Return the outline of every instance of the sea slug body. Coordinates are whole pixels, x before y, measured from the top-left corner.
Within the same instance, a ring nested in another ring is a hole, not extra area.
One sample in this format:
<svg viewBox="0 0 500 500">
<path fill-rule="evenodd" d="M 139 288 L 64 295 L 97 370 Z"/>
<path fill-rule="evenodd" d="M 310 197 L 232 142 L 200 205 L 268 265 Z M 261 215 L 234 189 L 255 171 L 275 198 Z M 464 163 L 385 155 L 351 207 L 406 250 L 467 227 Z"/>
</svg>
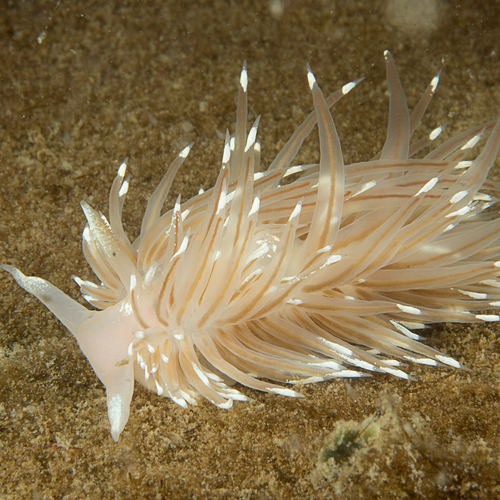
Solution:
<svg viewBox="0 0 500 500">
<path fill-rule="evenodd" d="M 499 321 L 499 315 L 481 312 L 500 307 L 500 217 L 487 209 L 499 200 L 491 194 L 500 191 L 500 184 L 486 180 L 500 148 L 500 121 L 484 123 L 444 142 L 420 159 L 414 157 L 439 136 L 441 126 L 417 142 L 409 142 L 436 89 L 440 76 L 436 76 L 411 114 L 390 52 L 385 52 L 390 100 L 387 138 L 381 152 L 369 161 L 345 165 L 330 107 L 359 83 L 353 81 L 325 99 L 309 67 L 307 76 L 315 107 L 265 171 L 259 169 L 260 146 L 257 140 L 258 118 L 247 134 L 247 71 L 244 65 L 240 80 L 235 134 L 226 133 L 221 169 L 214 187 L 182 203 L 179 197 L 171 210 L 161 213 L 174 177 L 191 149 L 188 145 L 173 162 L 147 204 L 139 236 L 131 243 L 122 228 L 122 209 L 129 184 L 125 161 L 119 168 L 109 195 L 109 220 L 82 201 L 87 223 L 83 232 L 83 253 L 101 284 L 75 279 L 85 299 L 95 308 L 90 311 L 41 278 L 28 277 L 12 266 L 3 265 L 20 286 L 43 302 L 72 333 L 106 390 L 111 434 L 115 442 L 127 423 L 135 381 L 185 407 L 200 395 L 222 408 L 230 408 L 234 401 L 247 399 L 232 383 L 287 396 L 301 395 L 279 383 L 312 382 L 384 372 L 408 379 L 401 365 L 406 362 L 461 367 L 460 363 L 423 344 L 415 332 L 430 323 Z M 291 165 L 300 147 L 315 125 L 319 126 L 320 164 Z M 470 160 L 475 144 L 484 136 L 488 137 L 480 153 Z"/>
</svg>

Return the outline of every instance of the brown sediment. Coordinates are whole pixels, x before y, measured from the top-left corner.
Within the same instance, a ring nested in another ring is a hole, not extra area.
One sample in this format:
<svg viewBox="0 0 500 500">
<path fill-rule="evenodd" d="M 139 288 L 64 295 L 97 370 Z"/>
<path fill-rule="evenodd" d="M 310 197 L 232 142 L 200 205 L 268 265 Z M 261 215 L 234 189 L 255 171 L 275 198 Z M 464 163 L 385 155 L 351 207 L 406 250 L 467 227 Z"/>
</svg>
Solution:
<svg viewBox="0 0 500 500">
<path fill-rule="evenodd" d="M 145 4 L 69 3 L 7 3 L 0 22 L 1 83 L 0 164 L 0 262 L 18 265 L 26 274 L 45 277 L 76 298 L 79 292 L 69 276 L 93 278 L 80 250 L 84 218 L 79 205 L 80 198 L 106 212 L 108 188 L 122 159 L 130 157 L 131 187 L 124 211 L 125 229 L 131 236 L 137 234 L 145 204 L 172 159 L 193 139 L 196 144 L 173 185 L 171 204 L 179 191 L 185 199 L 214 183 L 220 162 L 225 127 L 234 123 L 236 89 L 243 59 L 248 59 L 250 120 L 261 114 L 262 165 L 267 165 L 312 107 L 304 69 L 307 60 L 326 94 L 363 75 L 367 79 L 333 108 L 347 162 L 366 159 L 382 147 L 387 118 L 383 50 L 393 51 L 411 109 L 446 58 L 442 80 L 420 132 L 426 133 L 446 121 L 445 137 L 500 115 L 500 69 L 497 30 L 500 13 L 495 3 L 438 2 L 438 26 L 409 32 L 392 20 L 388 23 L 385 2 L 286 2 L 282 16 L 272 13 L 267 2 L 159 2 Z M 205 402 L 186 410 L 137 386 L 129 424 L 116 445 L 109 435 L 104 390 L 72 338 L 47 310 L 3 274 L 0 308 L 0 494 L 3 498 L 333 498 L 385 497 L 492 498 L 499 493 L 498 466 L 500 398 L 499 328 L 496 324 L 437 326 L 427 333 L 430 345 L 470 367 L 471 372 L 411 366 L 410 373 L 418 382 L 405 382 L 382 375 L 350 382 L 336 381 L 303 387 L 304 400 L 289 399 L 240 388 L 253 400 L 223 411 Z M 320 450 L 338 421 L 362 422 L 378 409 L 388 413 L 380 394 L 389 394 L 401 430 L 389 418 L 384 441 L 368 449 L 377 471 L 364 469 L 362 455 L 355 456 L 340 485 L 332 478 L 316 484 L 313 478 Z M 313 140 L 305 145 L 302 158 L 310 160 L 317 150 Z M 421 443 L 426 440 L 433 443 L 433 454 Z M 48 23 L 42 44 L 36 41 Z M 498 180 L 498 164 L 491 177 Z"/>
</svg>

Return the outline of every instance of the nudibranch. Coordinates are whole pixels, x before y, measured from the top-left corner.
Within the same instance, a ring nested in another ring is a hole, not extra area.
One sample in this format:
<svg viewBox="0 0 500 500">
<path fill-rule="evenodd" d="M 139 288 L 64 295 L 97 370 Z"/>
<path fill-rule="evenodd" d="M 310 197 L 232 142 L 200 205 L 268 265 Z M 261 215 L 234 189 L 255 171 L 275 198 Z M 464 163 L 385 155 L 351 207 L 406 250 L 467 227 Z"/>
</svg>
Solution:
<svg viewBox="0 0 500 500">
<path fill-rule="evenodd" d="M 162 211 L 174 177 L 191 149 L 188 145 L 172 163 L 147 204 L 139 236 L 131 243 L 122 228 L 122 209 L 129 184 L 125 161 L 119 168 L 109 195 L 109 220 L 82 201 L 87 223 L 83 232 L 83 253 L 101 284 L 74 278 L 93 310 L 84 307 L 42 278 L 28 277 L 12 266 L 2 265 L 25 290 L 39 299 L 72 333 L 106 390 L 111 434 L 115 442 L 127 423 L 135 381 L 184 407 L 201 395 L 220 408 L 230 408 L 235 400 L 247 399 L 234 384 L 295 398 L 301 394 L 280 384 L 317 382 L 340 377 L 356 377 L 379 371 L 408 379 L 403 367 L 408 362 L 459 368 L 462 364 L 422 343 L 417 332 L 430 323 L 499 321 L 496 311 L 500 305 L 500 216 L 489 208 L 498 201 L 499 184 L 486 179 L 500 148 L 500 122 L 487 122 L 451 138 L 418 159 L 419 151 L 431 145 L 442 130 L 440 126 L 418 141 L 410 141 L 437 87 L 439 74 L 432 81 L 410 115 L 392 55 L 385 53 L 390 103 L 387 137 L 380 153 L 368 161 L 345 165 L 339 139 L 330 108 L 359 82 L 355 80 L 325 98 L 308 66 L 307 76 L 315 107 L 266 170 L 260 170 L 260 147 L 257 137 L 258 117 L 247 134 L 247 72 L 245 64 L 240 77 L 235 134 L 226 133 L 221 169 L 214 187 L 182 203 L 179 196 L 172 210 Z M 317 124 L 319 135 L 319 163 L 291 165 L 300 147 Z M 481 151 L 472 159 L 475 144 L 484 136 L 488 137 Z"/>
</svg>

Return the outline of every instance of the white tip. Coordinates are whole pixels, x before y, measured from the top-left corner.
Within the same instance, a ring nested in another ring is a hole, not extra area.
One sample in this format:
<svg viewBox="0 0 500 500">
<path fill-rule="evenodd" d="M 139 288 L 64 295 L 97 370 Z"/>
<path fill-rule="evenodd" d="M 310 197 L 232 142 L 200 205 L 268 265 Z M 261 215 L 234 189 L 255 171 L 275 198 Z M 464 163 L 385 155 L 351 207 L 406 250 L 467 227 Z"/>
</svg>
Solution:
<svg viewBox="0 0 500 500">
<path fill-rule="evenodd" d="M 111 434 L 114 441 L 117 442 L 122 431 L 125 425 L 126 421 L 124 423 L 124 402 L 122 398 L 119 394 L 113 394 L 109 400 L 107 406 L 108 411 L 108 415 L 111 427 Z"/>
<path fill-rule="evenodd" d="M 431 85 L 431 89 L 432 93 L 434 93 L 438 85 L 440 79 L 439 74 L 432 79 L 432 80 L 430 84 Z"/>
<path fill-rule="evenodd" d="M 404 358 L 409 360 L 415 363 L 425 365 L 432 366 L 436 366 L 437 362 L 434 360 L 427 358 L 417 358 L 410 356 L 405 355 Z"/>
<path fill-rule="evenodd" d="M 292 390 L 284 388 L 266 388 L 268 391 L 281 395 L 289 397 L 303 397 L 303 395 Z"/>
<path fill-rule="evenodd" d="M 231 150 L 229 142 L 226 142 L 224 148 L 222 163 L 225 164 L 229 162 Z"/>
<path fill-rule="evenodd" d="M 463 146 L 462 145 L 461 150 L 471 149 L 472 148 L 476 145 L 479 140 L 481 136 L 481 134 L 477 134 L 479 135 L 476 135 L 471 139 Z"/>
<path fill-rule="evenodd" d="M 135 274 L 131 274 L 130 279 L 130 289 L 132 292 L 135 288 L 137 283 L 137 280 Z"/>
<path fill-rule="evenodd" d="M 258 268 L 247 276 L 242 282 L 242 284 L 244 284 L 249 281 L 253 278 L 262 274 L 263 273 L 262 269 Z M 247 262 L 248 264 L 248 261 Z"/>
<path fill-rule="evenodd" d="M 405 335 L 415 340 L 419 340 L 420 336 L 412 332 L 408 329 L 399 323 L 393 320 L 390 320 L 391 324 L 397 329 Z"/>
<path fill-rule="evenodd" d="M 429 139 L 432 141 L 436 139 L 441 133 L 443 130 L 443 126 L 440 126 L 436 128 L 429 134 Z"/>
<path fill-rule="evenodd" d="M 155 384 L 157 392 L 157 395 L 160 396 L 164 393 L 163 389 L 159 383 L 155 380 Z"/>
<path fill-rule="evenodd" d="M 463 290 L 459 290 L 461 289 L 457 290 L 462 294 L 478 300 L 483 300 L 487 299 L 488 295 L 485 293 L 480 293 Z"/>
<path fill-rule="evenodd" d="M 304 171 L 304 167 L 300 165 L 298 166 L 291 167 L 287 169 L 284 175 L 284 177 L 286 177 L 293 174 Z"/>
<path fill-rule="evenodd" d="M 246 65 L 244 65 L 240 76 L 240 84 L 242 88 L 242 89 L 245 93 L 247 90 L 248 81 L 248 77 L 246 67 Z"/>
<path fill-rule="evenodd" d="M 491 196 L 484 193 L 476 193 L 473 198 L 474 201 L 483 201 L 487 202 L 492 201 L 492 197 Z"/>
<path fill-rule="evenodd" d="M 174 205 L 174 212 L 179 214 L 181 205 L 180 202 L 180 195 L 179 195 Z"/>
<path fill-rule="evenodd" d="M 461 161 L 453 168 L 456 169 L 469 168 L 472 164 L 474 162 L 470 161 Z"/>
<path fill-rule="evenodd" d="M 353 352 L 349 349 L 343 346 L 333 342 L 323 339 L 323 341 L 329 348 L 338 353 L 348 357 L 352 356 Z"/>
<path fill-rule="evenodd" d="M 185 400 L 184 399 L 172 396 L 171 397 L 171 398 L 175 403 L 184 408 L 187 409 L 187 404 Z"/>
<path fill-rule="evenodd" d="M 259 197 L 255 197 L 253 201 L 251 209 L 248 215 L 248 218 L 259 210 L 260 202 L 260 201 Z"/>
<path fill-rule="evenodd" d="M 419 190 L 415 196 L 418 196 L 423 193 L 429 192 L 437 183 L 439 179 L 438 177 L 435 177 L 430 180 Z"/>
<path fill-rule="evenodd" d="M 422 313 L 420 309 L 410 306 L 403 305 L 401 304 L 397 304 L 397 306 L 401 311 L 405 313 L 417 315 L 421 315 Z"/>
<path fill-rule="evenodd" d="M 457 193 L 451 198 L 450 203 L 453 204 L 457 203 L 458 202 L 464 198 L 468 193 L 468 190 L 464 190 Z"/>
<path fill-rule="evenodd" d="M 92 235 L 90 229 L 88 225 L 86 225 L 83 231 L 83 238 L 88 242 L 86 243 L 91 243 L 92 241 Z"/>
<path fill-rule="evenodd" d="M 125 180 L 121 186 L 119 190 L 118 196 L 121 197 L 123 197 L 128 192 L 129 184 L 128 180 Z"/>
<path fill-rule="evenodd" d="M 440 355 L 436 355 L 436 359 L 437 359 L 443 363 L 456 368 L 461 368 L 461 364 L 452 358 L 446 356 Z"/>
<path fill-rule="evenodd" d="M 328 376 L 331 376 L 335 378 L 358 378 L 366 376 L 365 374 L 352 370 L 340 370 L 342 371 L 335 372 L 331 374 L 328 374 Z"/>
<path fill-rule="evenodd" d="M 345 95 L 351 91 L 356 85 L 356 82 L 350 82 L 342 87 L 342 94 Z"/>
<path fill-rule="evenodd" d="M 256 139 L 257 129 L 257 124 L 255 124 L 251 129 L 248 135 L 245 151 L 246 152 L 251 148 L 254 143 Z"/>
<path fill-rule="evenodd" d="M 317 254 L 325 253 L 330 251 L 332 248 L 331 244 L 326 246 L 316 251 Z"/>
<path fill-rule="evenodd" d="M 220 408 L 225 409 L 229 409 L 232 407 L 233 403 L 233 399 L 231 398 L 230 398 L 224 403 L 223 403 L 216 405 Z"/>
<path fill-rule="evenodd" d="M 340 255 L 331 255 L 327 260 L 325 264 L 328 265 L 338 262 L 342 260 L 342 256 Z"/>
<path fill-rule="evenodd" d="M 456 211 L 449 214 L 444 217 L 448 218 L 458 216 L 466 215 L 471 209 L 472 208 L 468 205 Z"/>
<path fill-rule="evenodd" d="M 355 365 L 370 371 L 375 371 L 375 368 L 371 363 L 364 361 L 356 359 L 349 359 L 349 362 Z"/>
<path fill-rule="evenodd" d="M 186 250 L 188 242 L 188 236 L 185 236 L 178 251 L 172 256 L 171 260 L 172 260 L 181 254 Z"/>
<path fill-rule="evenodd" d="M 190 151 L 193 144 L 194 143 L 192 143 L 187 146 L 180 152 L 179 157 L 184 158 L 186 158 L 188 155 Z"/>
<path fill-rule="evenodd" d="M 310 68 L 308 64 L 308 69 L 307 73 L 308 83 L 311 90 L 312 90 L 314 85 L 316 82 L 316 81 L 315 77 Z"/>
<path fill-rule="evenodd" d="M 220 377 L 212 373 L 208 372 L 206 372 L 206 376 L 210 379 L 217 382 L 223 382 L 223 379 Z M 231 393 L 236 392 L 234 393 L 239 394 L 238 391 L 228 389 L 227 393 Z M 222 394 L 221 392 L 220 394 Z"/>
<path fill-rule="evenodd" d="M 487 322 L 495 322 L 500 321 L 500 316 L 496 315 L 476 315 L 475 318 Z"/>
<path fill-rule="evenodd" d="M 225 191 L 224 189 L 221 193 L 217 209 L 217 214 L 222 210 L 225 208 L 227 201 L 227 196 Z"/>
<path fill-rule="evenodd" d="M 408 374 L 407 374 L 401 370 L 396 369 L 385 366 L 381 366 L 380 368 L 382 372 L 385 372 L 391 374 L 400 378 L 408 380 Z"/>
<path fill-rule="evenodd" d="M 120 166 L 118 170 L 117 175 L 119 177 L 124 177 L 126 172 L 126 162 L 123 162 Z"/>
<path fill-rule="evenodd" d="M 371 180 L 363 185 L 360 190 L 359 190 L 352 195 L 352 197 L 358 196 L 359 195 L 365 192 L 373 187 L 377 185 L 377 183 L 375 180 Z"/>
<path fill-rule="evenodd" d="M 203 372 L 198 366 L 196 363 L 192 362 L 191 363 L 191 364 L 194 370 L 200 379 L 206 386 L 210 386 L 210 382 L 209 380 Z"/>
<path fill-rule="evenodd" d="M 183 222 L 189 214 L 190 213 L 190 209 L 188 209 L 184 210 L 181 214 L 181 218 Z"/>
<path fill-rule="evenodd" d="M 295 207 L 291 214 L 289 218 L 289 222 L 290 221 L 299 215 L 301 211 L 302 204 L 301 200 Z"/>
<path fill-rule="evenodd" d="M 128 356 L 131 357 L 132 357 L 134 349 L 134 344 L 135 343 L 131 342 L 128 347 L 127 352 Z"/>
<path fill-rule="evenodd" d="M 72 276 L 73 280 L 77 283 L 77 285 L 81 287 L 85 282 L 83 282 L 85 281 L 76 276 Z"/>
</svg>

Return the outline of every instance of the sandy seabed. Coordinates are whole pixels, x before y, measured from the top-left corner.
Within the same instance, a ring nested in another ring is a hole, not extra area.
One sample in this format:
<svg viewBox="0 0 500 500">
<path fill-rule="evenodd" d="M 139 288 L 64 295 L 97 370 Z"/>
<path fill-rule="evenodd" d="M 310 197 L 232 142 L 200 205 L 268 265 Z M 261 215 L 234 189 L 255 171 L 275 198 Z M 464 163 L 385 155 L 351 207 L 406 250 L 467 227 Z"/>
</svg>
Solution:
<svg viewBox="0 0 500 500">
<path fill-rule="evenodd" d="M 500 6 L 497 2 L 421 1 L 418 10 L 402 1 L 220 1 L 76 2 L 48 0 L 31 2 L 4 1 L 0 16 L 0 262 L 16 265 L 27 274 L 45 277 L 75 298 L 79 295 L 70 275 L 93 279 L 79 247 L 84 218 L 79 205 L 81 198 L 106 213 L 108 190 L 120 162 L 128 155 L 132 184 L 124 210 L 125 230 L 137 235 L 146 201 L 172 159 L 192 140 L 196 142 L 171 191 L 186 198 L 213 184 L 220 164 L 225 128 L 234 124 L 238 78 L 244 58 L 248 63 L 250 120 L 261 114 L 262 164 L 267 166 L 312 106 L 304 64 L 309 61 L 325 94 L 363 75 L 367 79 L 333 109 L 347 163 L 370 158 L 383 144 L 388 109 L 383 50 L 393 52 L 411 108 L 446 59 L 441 85 L 419 132 L 423 135 L 446 121 L 445 137 L 500 115 L 500 68 L 498 34 Z M 0 294 L 0 496 L 4 499 L 128 499 L 133 498 L 170 499 L 443 498 L 494 498 L 500 495 L 500 446 L 498 434 L 500 409 L 500 329 L 498 324 L 435 326 L 427 334 L 429 344 L 469 367 L 470 371 L 409 366 L 412 383 L 381 375 L 361 380 L 328 382 L 302 388 L 305 399 L 291 399 L 240 388 L 251 400 L 225 411 L 203 401 L 187 410 L 136 386 L 129 423 L 117 444 L 110 438 L 104 390 L 72 337 L 42 305 L 15 285 L 10 276 L 2 272 Z M 347 432 L 354 432 L 357 448 L 336 461 L 319 459 L 325 446 L 338 447 Z M 319 156 L 313 139 L 305 145 L 298 159 L 313 161 Z M 498 164 L 491 177 L 499 177 Z"/>
</svg>

